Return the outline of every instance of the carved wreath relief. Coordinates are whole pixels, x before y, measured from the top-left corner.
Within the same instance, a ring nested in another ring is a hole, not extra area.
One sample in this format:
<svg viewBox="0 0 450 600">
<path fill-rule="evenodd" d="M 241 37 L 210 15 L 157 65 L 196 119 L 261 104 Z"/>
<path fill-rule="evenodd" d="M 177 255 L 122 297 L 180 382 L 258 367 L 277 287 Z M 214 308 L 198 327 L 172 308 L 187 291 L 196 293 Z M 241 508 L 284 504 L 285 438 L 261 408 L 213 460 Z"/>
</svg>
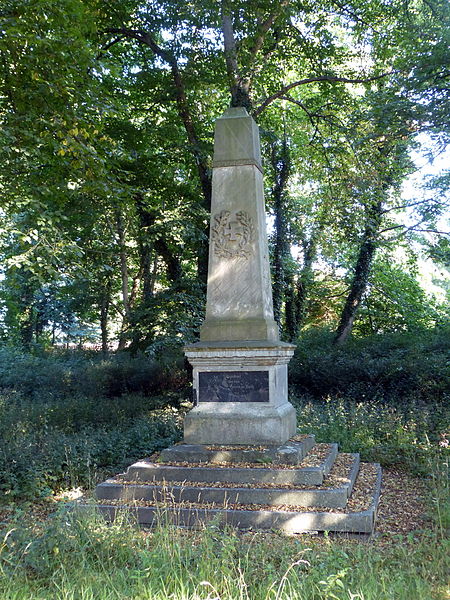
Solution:
<svg viewBox="0 0 450 600">
<path fill-rule="evenodd" d="M 239 211 L 233 214 L 224 210 L 215 215 L 212 228 L 212 241 L 215 254 L 222 258 L 248 258 L 252 252 L 252 245 L 255 233 L 252 219 L 248 213 L 244 211 Z"/>
</svg>

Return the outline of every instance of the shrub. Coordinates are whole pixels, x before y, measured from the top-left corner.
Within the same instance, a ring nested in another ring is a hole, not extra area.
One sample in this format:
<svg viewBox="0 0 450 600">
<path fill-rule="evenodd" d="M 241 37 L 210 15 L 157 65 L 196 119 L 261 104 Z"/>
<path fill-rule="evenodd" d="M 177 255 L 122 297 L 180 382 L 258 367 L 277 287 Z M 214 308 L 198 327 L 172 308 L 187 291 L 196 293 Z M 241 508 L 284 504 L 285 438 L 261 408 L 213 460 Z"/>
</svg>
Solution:
<svg viewBox="0 0 450 600">
<path fill-rule="evenodd" d="M 125 468 L 133 461 L 171 444 L 180 437 L 180 404 L 186 394 L 187 376 L 176 356 L 162 364 L 142 354 L 134 357 L 125 353 L 105 358 L 98 354 L 86 352 L 58 352 L 40 355 L 24 354 L 6 347 L 0 347 L 0 491 L 6 500 L 17 497 L 28 498 L 45 495 L 68 486 L 91 486 L 106 475 Z"/>
<path fill-rule="evenodd" d="M 58 352 L 41 355 L 24 354 L 7 347 L 0 347 L 0 388 L 15 389 L 32 398 L 47 400 L 52 397 L 64 398 L 79 395 L 90 397 L 101 396 L 111 398 L 131 393 L 152 395 L 165 390 L 180 389 L 186 386 L 188 382 L 187 375 L 178 357 L 174 357 L 170 364 L 163 365 L 143 354 L 132 356 L 127 353 L 121 353 L 105 358 L 99 354 L 76 351 Z"/>
<path fill-rule="evenodd" d="M 380 462 L 384 465 L 401 464 L 416 473 L 429 475 L 431 461 L 446 454 L 446 449 L 440 447 L 440 441 L 444 439 L 449 426 L 448 411 L 445 406 L 434 407 L 414 400 L 405 400 L 397 405 L 379 401 L 367 402 L 358 402 L 353 399 L 331 397 L 319 399 L 312 397 L 291 395 L 291 401 L 297 409 L 299 431 L 303 433 L 314 434 L 317 442 L 335 442 L 339 444 L 339 449 L 344 452 L 359 452 L 363 460 Z"/>
<path fill-rule="evenodd" d="M 366 338 L 353 338 L 343 347 L 332 347 L 332 333 L 322 330 L 309 330 L 298 340 L 296 353 L 290 364 L 290 381 L 299 393 L 309 393 L 316 397 L 326 397 L 332 393 L 359 400 L 385 400 L 397 403 L 407 396 L 432 404 L 447 401 L 450 397 L 450 329 L 440 330 L 422 330 L 414 332 L 373 336 Z"/>
<path fill-rule="evenodd" d="M 72 414 L 77 413 L 77 421 L 64 416 L 64 404 L 38 405 L 23 400 L 18 411 L 13 410 L 18 406 L 10 401 L 0 422 L 0 489 L 5 500 L 17 497 L 28 498 L 47 495 L 62 488 L 92 486 L 107 475 L 125 468 L 132 462 L 170 445 L 180 438 L 180 417 L 174 409 L 151 410 L 148 405 L 144 411 L 143 397 L 129 395 L 126 399 L 127 410 L 122 410 L 125 405 L 115 404 L 109 412 L 109 401 L 104 399 L 94 405 L 91 399 L 80 398 L 72 401 Z M 42 409 L 41 415 L 36 408 Z M 3 408 L 6 403 L 3 397 Z"/>
</svg>

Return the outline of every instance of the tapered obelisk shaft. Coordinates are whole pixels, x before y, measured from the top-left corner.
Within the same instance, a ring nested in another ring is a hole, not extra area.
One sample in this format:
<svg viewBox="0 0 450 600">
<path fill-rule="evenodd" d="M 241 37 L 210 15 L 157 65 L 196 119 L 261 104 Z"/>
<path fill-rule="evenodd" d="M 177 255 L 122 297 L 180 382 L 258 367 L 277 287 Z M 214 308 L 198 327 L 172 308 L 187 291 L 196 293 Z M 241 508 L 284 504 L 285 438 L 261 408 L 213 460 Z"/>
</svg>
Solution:
<svg viewBox="0 0 450 600">
<path fill-rule="evenodd" d="M 260 340 L 278 341 L 278 329 L 273 317 L 273 310 L 265 216 L 263 180 L 260 151 L 259 131 L 254 121 L 243 108 L 230 108 L 216 123 L 213 170 L 210 242 L 206 319 L 201 329 L 200 339 L 205 341 Z"/>
</svg>

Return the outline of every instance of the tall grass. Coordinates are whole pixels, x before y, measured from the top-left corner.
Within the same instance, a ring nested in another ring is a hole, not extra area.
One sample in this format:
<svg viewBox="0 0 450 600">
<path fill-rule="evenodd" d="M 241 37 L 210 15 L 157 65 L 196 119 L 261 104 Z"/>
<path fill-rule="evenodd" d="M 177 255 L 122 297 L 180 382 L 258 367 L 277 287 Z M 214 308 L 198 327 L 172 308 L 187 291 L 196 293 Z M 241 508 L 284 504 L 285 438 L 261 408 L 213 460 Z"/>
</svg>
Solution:
<svg viewBox="0 0 450 600">
<path fill-rule="evenodd" d="M 126 519 L 109 526 L 95 513 L 83 514 L 60 512 L 38 532 L 35 528 L 12 527 L 4 534 L 0 549 L 0 594 L 1 599 L 65 600 L 112 599 L 233 600 L 443 600 L 445 591 L 446 546 L 431 533 L 411 543 L 381 548 L 364 544 L 329 540 L 317 541 L 307 536 L 287 538 L 278 534 L 238 533 L 232 529 L 221 531 L 212 524 L 199 532 L 180 531 L 164 524 L 144 535 Z"/>
</svg>

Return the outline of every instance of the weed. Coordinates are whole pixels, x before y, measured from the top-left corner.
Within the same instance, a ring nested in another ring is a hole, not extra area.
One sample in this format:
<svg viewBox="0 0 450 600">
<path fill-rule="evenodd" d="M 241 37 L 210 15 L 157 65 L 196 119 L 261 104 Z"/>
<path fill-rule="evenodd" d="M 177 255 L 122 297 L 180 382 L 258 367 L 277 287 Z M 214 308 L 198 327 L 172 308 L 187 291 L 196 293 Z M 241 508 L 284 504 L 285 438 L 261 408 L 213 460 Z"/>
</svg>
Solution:
<svg viewBox="0 0 450 600">
<path fill-rule="evenodd" d="M 399 545 L 384 548 L 326 540 L 319 544 L 308 538 L 287 538 L 281 535 L 241 534 L 230 528 L 222 530 L 212 523 L 198 532 L 185 532 L 163 522 L 144 536 L 130 519 L 122 518 L 108 526 L 94 510 L 82 513 L 61 511 L 41 528 L 16 523 L 1 537 L 0 550 L 0 596 L 5 600 L 14 598 L 53 599 L 67 598 L 109 600 L 122 598 L 190 600 L 307 600 L 378 600 L 394 598 L 400 600 L 438 599 L 444 597 L 446 545 L 431 533 L 408 547 Z"/>
</svg>

